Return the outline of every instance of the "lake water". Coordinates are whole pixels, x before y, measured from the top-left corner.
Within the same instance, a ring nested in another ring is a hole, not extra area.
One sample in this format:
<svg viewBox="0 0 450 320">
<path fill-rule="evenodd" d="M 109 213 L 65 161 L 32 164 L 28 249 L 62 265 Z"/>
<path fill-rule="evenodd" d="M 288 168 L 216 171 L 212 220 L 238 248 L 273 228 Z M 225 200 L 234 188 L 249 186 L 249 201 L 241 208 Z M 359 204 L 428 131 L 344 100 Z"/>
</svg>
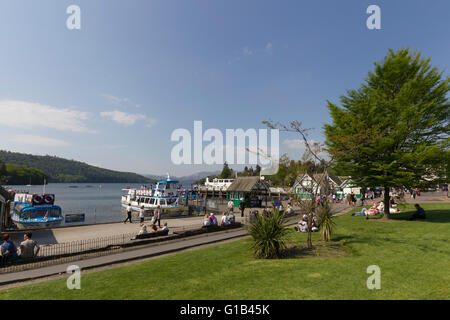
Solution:
<svg viewBox="0 0 450 320">
<path fill-rule="evenodd" d="M 114 222 L 118 222 L 125 219 L 125 213 L 121 206 L 121 201 L 122 189 L 129 186 L 133 188 L 139 188 L 142 184 L 112 183 L 101 184 L 87 183 L 51 183 L 45 186 L 45 193 L 55 194 L 55 204 L 61 207 L 64 216 L 68 214 L 85 214 L 85 220 L 83 224 L 90 224 Z M 11 186 L 10 189 L 27 191 L 31 194 L 37 193 L 42 195 L 43 191 L 43 186 Z M 64 223 L 61 225 L 73 225 L 81 223 Z"/>
</svg>

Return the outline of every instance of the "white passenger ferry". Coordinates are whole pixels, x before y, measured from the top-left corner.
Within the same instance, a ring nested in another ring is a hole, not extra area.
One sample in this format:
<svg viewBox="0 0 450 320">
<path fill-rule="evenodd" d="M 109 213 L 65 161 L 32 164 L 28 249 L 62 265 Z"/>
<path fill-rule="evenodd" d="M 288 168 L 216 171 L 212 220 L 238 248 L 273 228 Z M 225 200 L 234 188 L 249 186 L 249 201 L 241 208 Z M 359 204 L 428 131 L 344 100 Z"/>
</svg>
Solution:
<svg viewBox="0 0 450 320">
<path fill-rule="evenodd" d="M 155 209 L 158 205 L 162 209 L 172 208 L 180 206 L 179 202 L 179 181 L 175 180 L 171 180 L 169 174 L 166 180 L 158 181 L 155 189 L 145 187 L 138 189 L 123 189 L 123 191 L 127 191 L 127 193 L 123 195 L 121 202 L 123 207 L 127 207 L 129 203 L 134 211 L 138 211 L 143 205 L 145 210 Z"/>
</svg>

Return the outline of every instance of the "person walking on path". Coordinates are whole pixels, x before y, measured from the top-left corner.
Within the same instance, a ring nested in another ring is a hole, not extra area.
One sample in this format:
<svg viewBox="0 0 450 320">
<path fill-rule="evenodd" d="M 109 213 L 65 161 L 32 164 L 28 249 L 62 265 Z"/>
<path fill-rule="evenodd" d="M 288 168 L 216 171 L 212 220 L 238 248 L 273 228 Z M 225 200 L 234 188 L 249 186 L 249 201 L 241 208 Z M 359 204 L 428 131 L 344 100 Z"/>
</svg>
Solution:
<svg viewBox="0 0 450 320">
<path fill-rule="evenodd" d="M 347 193 L 346 195 L 346 199 L 349 206 L 352 204 L 352 198 L 350 193 Z"/>
<path fill-rule="evenodd" d="M 244 200 L 242 200 L 239 205 L 239 207 L 241 211 L 241 217 L 245 217 L 244 216 L 245 205 Z"/>
<path fill-rule="evenodd" d="M 144 215 L 145 209 L 144 211 L 144 206 L 142 205 L 139 211 L 140 224 L 141 223 L 145 222 L 144 221 Z"/>
<path fill-rule="evenodd" d="M 129 202 L 126 209 L 127 213 L 127 217 L 124 222 L 125 223 L 129 220 L 130 223 L 132 223 L 132 208 L 130 203 Z"/>
<path fill-rule="evenodd" d="M 160 222 L 161 212 L 160 205 L 158 205 L 155 210 L 154 213 L 155 220 L 154 223 L 158 222 L 158 227 L 161 228 Z"/>
</svg>

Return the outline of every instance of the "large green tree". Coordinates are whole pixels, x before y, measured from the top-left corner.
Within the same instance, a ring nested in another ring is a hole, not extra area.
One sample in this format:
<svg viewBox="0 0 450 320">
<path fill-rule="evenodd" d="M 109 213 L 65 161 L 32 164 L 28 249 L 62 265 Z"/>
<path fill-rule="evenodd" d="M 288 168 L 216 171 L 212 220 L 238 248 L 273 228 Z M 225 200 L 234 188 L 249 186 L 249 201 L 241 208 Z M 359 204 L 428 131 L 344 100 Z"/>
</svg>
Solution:
<svg viewBox="0 0 450 320">
<path fill-rule="evenodd" d="M 332 124 L 325 125 L 327 150 L 336 162 L 335 170 L 344 175 L 349 175 L 361 186 L 384 186 L 384 200 L 386 216 L 389 217 L 389 192 L 391 187 L 416 187 L 438 182 L 448 176 L 449 152 L 449 102 L 447 96 L 449 89 L 449 79 L 436 67 L 432 67 L 429 58 L 422 58 L 420 53 L 412 52 L 408 49 L 402 49 L 395 52 L 391 49 L 383 60 L 376 63 L 373 71 L 368 73 L 368 77 L 358 90 L 350 90 L 340 98 L 341 106 L 328 102 L 328 106 L 332 117 Z"/>
</svg>

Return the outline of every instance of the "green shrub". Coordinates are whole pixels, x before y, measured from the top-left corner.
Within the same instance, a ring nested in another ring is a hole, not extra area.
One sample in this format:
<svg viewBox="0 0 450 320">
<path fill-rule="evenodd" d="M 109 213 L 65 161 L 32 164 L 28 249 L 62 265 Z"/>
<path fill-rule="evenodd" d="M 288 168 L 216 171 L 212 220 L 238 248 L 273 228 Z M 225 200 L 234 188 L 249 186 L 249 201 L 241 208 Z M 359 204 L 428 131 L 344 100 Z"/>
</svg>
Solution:
<svg viewBox="0 0 450 320">
<path fill-rule="evenodd" d="M 330 206 L 329 206 L 328 202 L 325 202 L 323 206 L 319 206 L 316 210 L 316 214 L 318 218 L 319 226 L 321 230 L 322 234 L 322 239 L 325 241 L 329 241 L 331 238 L 334 229 L 335 223 L 333 219 L 333 213 Z"/>
<path fill-rule="evenodd" d="M 275 208 L 273 213 L 259 214 L 251 225 L 249 231 L 253 241 L 252 248 L 256 257 L 268 259 L 269 258 L 276 258 L 280 257 L 281 251 L 286 248 L 285 241 L 286 234 L 288 233 L 288 228 L 286 225 L 286 220 L 284 214 Z"/>
</svg>

